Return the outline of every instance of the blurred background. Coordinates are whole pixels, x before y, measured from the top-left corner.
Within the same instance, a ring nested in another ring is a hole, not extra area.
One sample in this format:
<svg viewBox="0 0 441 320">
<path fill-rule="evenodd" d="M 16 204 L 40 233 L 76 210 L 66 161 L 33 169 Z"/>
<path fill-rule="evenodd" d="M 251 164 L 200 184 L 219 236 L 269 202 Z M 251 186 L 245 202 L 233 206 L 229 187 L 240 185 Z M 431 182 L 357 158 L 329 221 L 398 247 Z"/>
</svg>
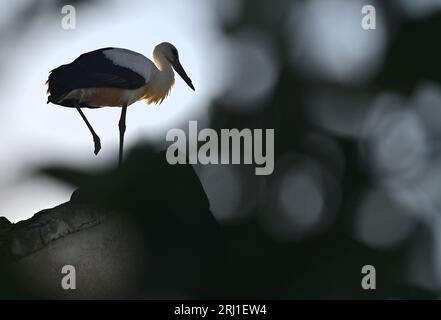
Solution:
<svg viewBox="0 0 441 320">
<path fill-rule="evenodd" d="M 68 200 L 74 189 L 54 180 L 33 174 L 35 169 L 55 162 L 93 172 L 116 166 L 119 109 L 86 110 L 86 114 L 101 138 L 103 148 L 98 157 L 94 157 L 91 135 L 75 110 L 46 104 L 45 81 L 50 70 L 96 48 L 111 46 L 128 48 L 150 57 L 154 45 L 167 40 L 179 49 L 182 63 L 197 89 L 193 94 L 178 77 L 175 90 L 161 106 L 146 106 L 139 102 L 128 109 L 126 140 L 129 148 L 147 143 L 160 150 L 165 149 L 165 133 L 172 128 L 186 128 L 189 120 L 198 120 L 199 128 L 275 128 L 275 170 L 271 176 L 254 176 L 254 165 L 199 165 L 193 166 L 208 197 L 212 213 L 221 226 L 225 227 L 235 248 L 233 268 L 262 280 L 268 297 L 309 298 L 337 297 L 400 298 L 437 298 L 441 293 L 441 68 L 440 61 L 441 1 L 294 0 L 162 1 L 45 1 L 19 0 L 0 7 L 0 134 L 1 138 L 0 215 L 14 222 L 29 218 L 38 211 Z M 377 290 L 361 290 L 361 268 L 369 263 L 377 269 Z M 61 8 L 67 3 L 76 7 L 76 29 L 63 30 Z M 368 4 L 376 8 L 376 30 L 361 29 L 362 7 Z M 252 293 L 252 283 L 244 283 L 238 296 Z"/>
</svg>

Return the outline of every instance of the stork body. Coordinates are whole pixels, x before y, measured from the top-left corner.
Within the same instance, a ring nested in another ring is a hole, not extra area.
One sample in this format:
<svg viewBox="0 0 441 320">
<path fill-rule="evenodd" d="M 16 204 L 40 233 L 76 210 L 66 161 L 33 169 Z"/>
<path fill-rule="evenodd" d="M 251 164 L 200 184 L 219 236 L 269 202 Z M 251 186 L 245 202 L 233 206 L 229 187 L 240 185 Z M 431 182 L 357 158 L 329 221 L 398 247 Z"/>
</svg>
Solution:
<svg viewBox="0 0 441 320">
<path fill-rule="evenodd" d="M 178 52 L 174 46 L 167 42 L 157 45 L 153 51 L 154 63 L 143 55 L 126 49 L 116 48 L 103 48 L 83 54 L 71 63 L 59 67 L 51 71 L 47 82 L 49 95 L 48 102 L 67 107 L 76 108 L 85 122 L 93 137 L 95 145 L 94 153 L 98 154 L 101 147 L 100 140 L 82 111 L 81 108 L 122 107 L 121 117 L 119 122 L 120 138 L 119 163 L 122 163 L 126 112 L 127 107 L 137 101 L 142 100 L 149 104 L 160 104 L 169 94 L 175 83 L 173 68 L 194 91 L 193 85 L 180 63 Z"/>
</svg>

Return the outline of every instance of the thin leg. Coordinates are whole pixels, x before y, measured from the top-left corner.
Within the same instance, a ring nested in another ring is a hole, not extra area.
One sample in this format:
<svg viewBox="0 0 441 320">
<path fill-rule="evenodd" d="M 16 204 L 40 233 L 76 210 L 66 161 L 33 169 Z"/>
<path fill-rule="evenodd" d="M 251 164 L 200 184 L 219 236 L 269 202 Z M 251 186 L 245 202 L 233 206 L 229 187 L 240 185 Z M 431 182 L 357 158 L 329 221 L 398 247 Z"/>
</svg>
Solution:
<svg viewBox="0 0 441 320">
<path fill-rule="evenodd" d="M 101 148 L 100 138 L 99 137 L 95 132 L 91 125 L 82 111 L 79 107 L 76 107 L 76 108 L 80 114 L 86 124 L 92 135 L 94 142 L 94 146 L 95 148 L 94 153 L 96 156 L 99 152 Z"/>
<path fill-rule="evenodd" d="M 127 105 L 123 105 L 122 107 L 121 116 L 119 122 L 120 139 L 119 152 L 119 166 L 121 166 L 123 158 L 124 135 L 126 128 L 126 119 Z"/>
</svg>

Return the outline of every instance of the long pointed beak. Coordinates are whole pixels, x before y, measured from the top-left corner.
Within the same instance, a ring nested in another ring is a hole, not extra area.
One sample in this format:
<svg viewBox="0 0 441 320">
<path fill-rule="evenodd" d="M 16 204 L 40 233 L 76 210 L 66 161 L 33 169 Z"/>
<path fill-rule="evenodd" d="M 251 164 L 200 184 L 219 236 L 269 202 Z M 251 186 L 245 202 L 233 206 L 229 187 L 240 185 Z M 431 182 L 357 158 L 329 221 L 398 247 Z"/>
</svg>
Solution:
<svg viewBox="0 0 441 320">
<path fill-rule="evenodd" d="M 184 69 L 178 59 L 177 61 L 172 64 L 172 65 L 174 69 L 187 84 L 194 92 L 195 90 L 195 89 L 190 78 L 188 76 Z"/>
</svg>

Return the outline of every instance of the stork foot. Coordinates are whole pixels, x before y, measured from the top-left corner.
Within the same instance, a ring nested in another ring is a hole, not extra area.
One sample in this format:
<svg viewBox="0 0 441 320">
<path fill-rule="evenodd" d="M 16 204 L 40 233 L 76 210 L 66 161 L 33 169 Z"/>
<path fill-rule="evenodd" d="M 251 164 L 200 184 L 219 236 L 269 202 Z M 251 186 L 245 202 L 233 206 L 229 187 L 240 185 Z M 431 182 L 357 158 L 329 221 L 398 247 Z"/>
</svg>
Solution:
<svg viewBox="0 0 441 320">
<path fill-rule="evenodd" d="M 100 138 L 97 136 L 95 136 L 93 137 L 94 141 L 94 148 L 95 146 L 94 154 L 97 155 L 98 155 L 98 154 L 101 149 L 101 145 Z"/>
</svg>

